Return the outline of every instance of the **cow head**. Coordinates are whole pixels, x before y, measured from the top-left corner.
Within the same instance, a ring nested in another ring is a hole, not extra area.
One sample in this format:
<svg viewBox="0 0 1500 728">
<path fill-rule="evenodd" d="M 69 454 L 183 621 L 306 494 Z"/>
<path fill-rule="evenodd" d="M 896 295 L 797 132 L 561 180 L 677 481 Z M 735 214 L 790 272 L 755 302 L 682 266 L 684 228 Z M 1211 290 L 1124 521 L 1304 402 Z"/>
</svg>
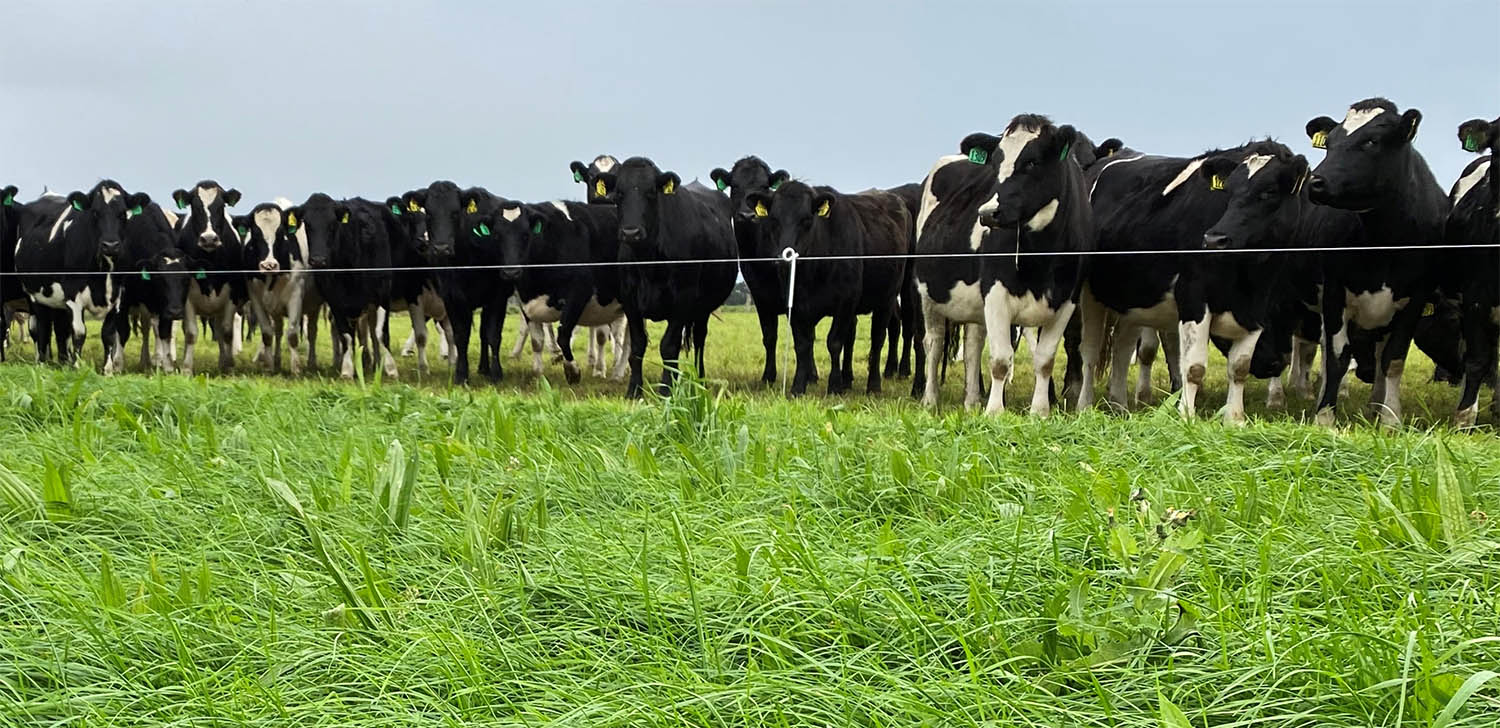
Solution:
<svg viewBox="0 0 1500 728">
<path fill-rule="evenodd" d="M 1228 195 L 1227 206 L 1221 218 L 1204 233 L 1203 243 L 1206 249 L 1235 249 L 1272 247 L 1291 238 L 1295 231 L 1301 209 L 1301 193 L 1308 175 L 1308 161 L 1301 155 L 1295 155 L 1283 145 L 1271 141 L 1252 145 L 1243 153 L 1211 157 L 1200 165 L 1198 182 L 1217 194 Z"/>
<path fill-rule="evenodd" d="M 1341 124 L 1326 116 L 1308 121 L 1306 129 L 1314 147 L 1326 149 L 1326 156 L 1313 172 L 1308 183 L 1309 196 L 1312 202 L 1346 210 L 1363 211 L 1377 207 L 1384 201 L 1396 196 L 1405 179 L 1401 172 L 1407 168 L 1415 151 L 1411 145 L 1421 120 L 1421 112 L 1412 108 L 1401 114 L 1393 103 L 1382 98 L 1371 98 L 1350 106 Z"/>
<path fill-rule="evenodd" d="M 350 212 L 347 206 L 322 193 L 314 193 L 303 205 L 291 207 L 284 211 L 283 222 L 289 235 L 300 235 L 305 237 L 309 264 L 314 269 L 328 268 L 334 260 L 338 259 L 343 238 L 341 227 L 350 223 Z"/>
<path fill-rule="evenodd" d="M 471 219 L 474 228 L 469 232 L 477 238 L 490 242 L 494 247 L 494 254 L 500 265 L 499 276 L 503 281 L 514 282 L 520 279 L 523 270 L 521 266 L 531 261 L 534 246 L 542 242 L 546 224 L 545 219 L 534 209 L 515 201 L 495 197 L 486 204 L 479 204 L 480 212 Z"/>
<path fill-rule="evenodd" d="M 778 256 L 789 247 L 799 255 L 817 254 L 816 241 L 824 237 L 823 230 L 834 213 L 837 200 L 829 191 L 812 187 L 802 182 L 793 180 L 780 184 L 775 192 L 752 192 L 747 197 L 747 201 L 757 219 L 770 226 L 773 233 L 765 238 L 774 248 L 760 252 L 768 257 Z"/>
<path fill-rule="evenodd" d="M 1011 121 L 986 163 L 995 168 L 996 186 L 994 196 L 979 207 L 982 223 L 990 227 L 1015 228 L 1022 224 L 1034 232 L 1044 230 L 1057 214 L 1070 176 L 1076 174 L 1077 164 L 1070 154 L 1076 135 L 1074 128 L 1068 125 L 1057 127 L 1043 115 L 1019 115 Z"/>
<path fill-rule="evenodd" d="M 125 224 L 131 211 L 128 201 L 129 197 L 118 183 L 111 180 L 100 181 L 90 192 L 74 191 L 65 198 L 70 206 L 69 219 L 87 225 L 87 230 L 91 230 L 97 243 L 97 252 L 100 257 L 113 262 L 124 250 Z"/>
<path fill-rule="evenodd" d="M 279 206 L 271 203 L 258 204 L 248 215 L 237 216 L 232 219 L 235 231 L 244 245 L 244 257 L 246 264 L 263 273 L 274 273 L 291 269 L 293 260 L 300 259 L 300 251 L 287 231 L 284 212 Z"/>
<path fill-rule="evenodd" d="M 599 155 L 590 164 L 586 165 L 579 161 L 573 161 L 570 165 L 574 181 L 586 185 L 586 201 L 592 204 L 612 204 L 614 201 L 608 188 L 599 185 L 599 175 L 604 174 L 614 174 L 619 165 L 618 159 L 610 155 Z"/>
<path fill-rule="evenodd" d="M 184 257 L 176 247 L 169 247 L 135 262 L 142 279 L 147 280 L 152 284 L 151 295 L 156 298 L 161 315 L 170 320 L 179 320 L 183 317 L 185 304 L 191 278 L 188 273 Z"/>
<path fill-rule="evenodd" d="M 728 191 L 735 220 L 752 221 L 757 220 L 753 206 L 747 202 L 748 195 L 755 193 L 763 195 L 776 191 L 780 185 L 791 178 L 787 170 L 777 170 L 773 172 L 765 162 L 754 156 L 748 156 L 736 161 L 730 170 L 716 168 L 710 172 L 710 178 L 720 191 Z"/>
<path fill-rule="evenodd" d="M 236 205 L 240 199 L 240 193 L 234 189 L 226 190 L 213 180 L 204 180 L 197 183 L 190 191 L 181 189 L 174 191 L 173 200 L 179 210 L 192 208 L 185 227 L 193 237 L 198 248 L 205 252 L 213 252 L 226 243 L 225 236 L 232 230 L 224 208 Z"/>
<path fill-rule="evenodd" d="M 601 190 L 617 202 L 620 210 L 618 238 L 622 244 L 649 246 L 656 238 L 659 227 L 660 206 L 663 199 L 680 193 L 681 179 L 675 172 L 662 172 L 654 162 L 646 158 L 632 157 L 616 168 L 617 173 L 600 173 L 597 178 L 603 185 Z"/>
<path fill-rule="evenodd" d="M 420 199 L 425 199 L 425 190 L 414 190 L 400 197 L 389 197 L 385 203 L 388 209 L 399 218 L 417 254 L 424 257 L 429 254 L 430 240 L 425 209 Z"/>
<path fill-rule="evenodd" d="M 416 190 L 407 194 L 403 199 L 409 212 L 414 203 L 424 220 L 428 237 L 426 248 L 429 261 L 439 266 L 453 261 L 459 240 L 468 236 L 467 228 L 463 224 L 467 206 L 461 201 L 462 191 L 457 185 L 449 181 L 436 181 L 424 190 Z"/>
<path fill-rule="evenodd" d="M 1486 121 L 1482 119 L 1473 119 L 1462 123 L 1458 128 L 1458 137 L 1462 147 L 1466 151 L 1480 154 L 1489 153 L 1493 155 L 1500 154 L 1500 117 L 1493 121 Z"/>
</svg>

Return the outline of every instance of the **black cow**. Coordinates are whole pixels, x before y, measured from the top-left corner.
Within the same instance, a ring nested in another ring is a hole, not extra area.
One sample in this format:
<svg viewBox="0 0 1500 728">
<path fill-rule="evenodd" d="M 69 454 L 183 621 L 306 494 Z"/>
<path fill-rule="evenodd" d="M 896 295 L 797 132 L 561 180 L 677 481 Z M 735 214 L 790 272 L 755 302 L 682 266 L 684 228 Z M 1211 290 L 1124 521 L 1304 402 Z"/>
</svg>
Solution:
<svg viewBox="0 0 1500 728">
<path fill-rule="evenodd" d="M 358 198 L 337 201 L 322 193 L 315 193 L 303 204 L 285 210 L 283 222 L 293 234 L 305 235 L 309 262 L 317 289 L 329 308 L 333 325 L 334 351 L 341 377 L 349 379 L 355 376 L 357 342 L 365 341 L 379 352 L 367 350 L 365 360 L 382 366 L 386 377 L 397 379 L 396 362 L 390 351 L 388 320 L 392 295 L 392 249 L 402 244 L 403 228 L 395 216 L 382 204 Z"/>
<path fill-rule="evenodd" d="M 174 325 L 184 317 L 188 287 L 191 281 L 187 274 L 184 255 L 177 245 L 176 216 L 140 195 L 131 197 L 132 206 L 127 212 L 125 251 L 121 261 L 127 266 L 122 283 L 123 291 L 120 311 L 106 320 L 105 335 L 117 335 L 122 348 L 133 326 L 141 337 L 140 369 L 145 372 L 153 366 L 160 371 L 175 365 Z M 153 338 L 156 342 L 154 358 L 149 354 Z"/>
<path fill-rule="evenodd" d="M 444 301 L 438 293 L 438 283 L 433 271 L 411 270 L 397 273 L 396 288 L 398 300 L 393 302 L 394 307 L 407 309 L 412 320 L 412 331 L 402 350 L 402 356 L 417 355 L 419 373 L 428 372 L 426 349 L 428 320 L 436 322 L 440 334 L 439 351 L 452 367 L 456 360 L 456 352 L 453 343 L 453 331 Z M 393 252 L 394 267 L 415 269 L 428 267 L 430 256 L 430 239 L 425 211 L 419 205 L 400 197 L 389 197 L 386 202 L 387 207 L 401 220 L 407 245 Z"/>
<path fill-rule="evenodd" d="M 625 315 L 619 295 L 619 276 L 613 268 L 575 264 L 614 261 L 618 253 L 618 210 L 611 205 L 552 202 L 529 205 L 498 198 L 480 210 L 479 223 L 487 225 L 498 242 L 503 266 L 498 274 L 502 280 L 515 287 L 525 319 L 532 324 L 559 324 L 556 340 L 563 356 L 565 377 L 569 383 L 577 383 L 582 377 L 571 348 L 576 326 L 609 327 Z M 542 341 L 533 339 L 534 371 L 540 374 Z M 616 356 L 617 371 L 624 366 L 624 358 Z"/>
<path fill-rule="evenodd" d="M 1039 328 L 1032 352 L 1036 383 L 1030 411 L 1039 416 L 1049 415 L 1055 355 L 1077 304 L 1087 265 L 1085 254 L 1096 247 L 1091 210 L 1083 183 L 1082 167 L 1071 151 L 1078 138 L 1073 126 L 1056 127 L 1045 116 L 1021 115 L 1014 118 L 992 148 L 986 144 L 986 169 L 996 176 L 992 194 L 979 206 L 980 221 L 989 231 L 980 235 L 979 250 L 984 253 L 1016 252 L 1015 258 L 985 257 L 980 261 L 980 289 L 990 350 L 991 388 L 987 410 L 993 414 L 1004 410 L 1004 385 L 1011 375 L 1014 353 L 1010 331 L 1012 326 Z"/>
<path fill-rule="evenodd" d="M 22 214 L 20 237 L 15 250 L 15 266 L 24 289 L 31 299 L 32 333 L 40 362 L 49 359 L 49 334 L 56 338 L 59 362 L 74 362 L 85 341 L 84 315 L 100 318 L 119 309 L 127 210 L 132 207 L 131 198 L 117 182 L 105 179 L 88 192 L 74 191 L 66 199 L 48 196 L 27 205 Z M 110 339 L 106 343 L 105 373 L 111 373 L 121 360 Z M 59 275 L 24 275 L 45 272 Z"/>
<path fill-rule="evenodd" d="M 1307 182 L 1311 202 L 1358 213 L 1362 224 L 1359 236 L 1343 242 L 1345 246 L 1426 245 L 1441 242 L 1450 203 L 1421 155 L 1412 146 L 1422 114 L 1414 108 L 1402 113 L 1388 100 L 1373 97 L 1350 106 L 1342 123 L 1320 116 L 1305 125 L 1314 146 L 1328 151 Z M 1355 250 L 1324 255 L 1322 292 L 1324 383 L 1317 411 L 1317 423 L 1332 426 L 1338 390 L 1349 363 L 1351 327 L 1372 331 L 1376 337 L 1376 382 L 1370 403 L 1386 426 L 1401 423 L 1400 386 L 1405 360 L 1419 318 L 1439 282 L 1439 273 L 1457 263 L 1455 257 L 1434 251 L 1411 250 L 1362 252 Z"/>
<path fill-rule="evenodd" d="M 8 345 L 12 310 L 18 312 L 26 305 L 26 296 L 15 275 L 14 255 L 19 235 L 22 204 L 15 199 L 19 189 L 11 184 L 0 189 L 0 325 L 0 362 L 5 360 Z"/>
<path fill-rule="evenodd" d="M 611 155 L 604 154 L 596 157 L 590 164 L 586 165 L 579 161 L 573 161 L 570 165 L 574 181 L 585 185 L 586 191 L 586 201 L 591 204 L 613 204 L 613 198 L 606 186 L 600 184 L 599 178 L 601 174 L 615 174 L 619 165 L 619 161 Z"/>
<path fill-rule="evenodd" d="M 675 264 L 626 265 L 620 268 L 621 297 L 629 321 L 631 373 L 626 396 L 640 397 L 642 384 L 642 360 L 648 343 L 645 320 L 666 320 L 667 328 L 660 346 L 664 369 L 661 381 L 662 392 L 667 391 L 675 375 L 685 335 L 690 333 L 700 375 L 704 374 L 704 352 L 709 318 L 731 293 L 736 277 L 735 244 L 728 198 L 710 188 L 696 183 L 684 187 L 677 173 L 661 171 L 653 161 L 642 157 L 631 157 L 610 172 L 597 174 L 597 181 L 603 183 L 604 196 L 618 203 L 620 214 L 617 234 L 620 242 L 618 260 L 623 263 L 671 261 Z"/>
<path fill-rule="evenodd" d="M 285 209 L 293 206 L 287 199 L 272 203 L 263 203 L 254 207 L 250 214 L 233 218 L 234 225 L 244 244 L 243 269 L 258 271 L 246 280 L 250 308 L 261 331 L 261 348 L 256 358 L 259 365 L 274 372 L 281 370 L 283 336 L 287 344 L 290 373 L 299 375 L 302 367 L 299 351 L 300 341 L 305 326 L 308 343 L 307 363 L 309 368 L 317 369 L 317 345 L 318 313 L 322 305 L 308 261 L 306 230 L 291 233 L 285 222 Z"/>
<path fill-rule="evenodd" d="M 500 353 L 501 325 L 513 287 L 504 283 L 493 269 L 464 270 L 465 266 L 498 266 L 501 262 L 500 249 L 491 229 L 476 218 L 482 206 L 493 207 L 495 197 L 481 188 L 462 190 L 451 181 L 436 181 L 427 188 L 406 193 L 402 199 L 408 213 L 417 212 L 424 217 L 428 238 L 425 250 L 428 261 L 436 268 L 432 273 L 438 296 L 442 299 L 453 333 L 453 382 L 464 385 L 469 379 L 469 348 L 476 311 L 480 312 L 480 348 L 479 373 L 497 382 L 503 377 Z"/>
<path fill-rule="evenodd" d="M 866 256 L 903 256 L 909 252 L 911 221 L 906 206 L 898 196 L 877 189 L 849 196 L 828 187 L 813 187 L 799 181 L 787 181 L 770 193 L 751 192 L 745 201 L 767 229 L 761 239 L 771 247 L 761 249 L 760 256 L 771 257 L 789 248 L 801 256 L 849 256 L 841 260 L 797 262 L 793 304 L 789 314 L 798 365 L 788 394 L 803 395 L 810 378 L 816 325 L 825 317 L 833 317 L 826 343 L 830 358 L 827 392 L 834 395 L 849 390 L 853 378 L 852 355 L 858 315 L 870 314 L 871 342 L 868 360 L 867 393 L 881 391 L 881 356 L 888 323 L 905 278 L 905 259 L 890 257 L 861 260 Z M 778 263 L 781 290 L 788 288 L 791 263 Z"/>
<path fill-rule="evenodd" d="M 186 309 L 183 317 L 184 353 L 180 369 L 185 374 L 193 373 L 195 345 L 198 337 L 200 317 L 207 318 L 213 338 L 219 346 L 219 370 L 227 372 L 233 368 L 235 348 L 239 340 L 235 333 L 235 316 L 244 308 L 248 298 L 245 276 L 240 272 L 244 263 L 243 245 L 225 209 L 237 204 L 241 196 L 235 188 L 227 190 L 213 180 L 202 180 L 188 190 L 174 190 L 173 199 L 179 210 L 190 210 L 188 217 L 180 223 L 178 246 L 186 257 L 186 268 L 193 273 L 193 282 L 188 288 Z"/>
<path fill-rule="evenodd" d="M 1463 252 L 1455 256 L 1464 262 L 1457 287 L 1462 301 L 1461 317 L 1463 333 L 1463 389 L 1457 407 L 1455 422 L 1460 427 L 1472 426 L 1477 419 L 1480 382 L 1494 379 L 1500 343 L 1500 250 L 1491 247 Z M 1452 208 L 1446 224 L 1445 241 L 1452 244 L 1500 245 L 1500 166 L 1494 163 L 1500 152 L 1500 117 L 1491 122 L 1475 118 L 1460 125 L 1458 135 L 1464 150 L 1485 155 L 1468 164 L 1451 191 Z M 1493 397 L 1491 407 L 1492 415 L 1500 418 L 1500 397 Z"/>
<path fill-rule="evenodd" d="M 777 378 L 776 351 L 779 328 L 779 317 L 785 313 L 786 291 L 774 262 L 749 262 L 752 258 L 765 257 L 772 245 L 761 242 L 761 237 L 775 238 L 775 233 L 757 219 L 752 205 L 746 202 L 749 194 L 767 195 L 776 191 L 791 176 L 784 170 L 772 171 L 768 164 L 754 156 L 747 156 L 735 162 L 731 169 L 715 168 L 709 176 L 719 190 L 728 192 L 738 253 L 741 259 L 740 272 L 745 281 L 758 317 L 765 357 L 761 380 L 767 384 L 774 384 Z M 815 369 L 809 375 L 816 381 Z"/>
<path fill-rule="evenodd" d="M 1283 259 L 1249 254 L 1179 256 L 1115 256 L 1091 273 L 1083 308 L 1083 356 L 1086 370 L 1101 347 L 1104 320 L 1110 311 L 1118 316 L 1109 399 L 1122 407 L 1130 347 L 1119 344 L 1133 341 L 1139 327 L 1151 327 L 1179 339 L 1184 386 L 1178 408 L 1186 418 L 1195 416 L 1197 394 L 1205 377 L 1211 335 L 1230 339 L 1227 423 L 1244 422 L 1243 391 L 1254 353 L 1283 291 L 1276 281 Z M 1227 150 L 1215 150 L 1191 159 L 1139 155 L 1111 160 L 1090 176 L 1101 250 L 1116 251 L 1167 249 L 1191 250 L 1265 247 L 1292 238 L 1298 222 L 1296 205 L 1278 214 L 1268 234 L 1251 239 L 1236 230 L 1242 216 L 1263 214 L 1256 205 L 1274 207 L 1302 181 L 1307 162 L 1276 142 L 1262 141 Z M 1079 407 L 1092 404 L 1092 376 L 1084 375 Z M 1230 200 L 1242 197 L 1248 202 L 1229 213 Z"/>
<path fill-rule="evenodd" d="M 889 339 L 891 349 L 886 361 L 885 376 L 902 378 L 913 375 L 912 357 L 915 352 L 916 363 L 915 368 L 916 376 L 911 390 L 914 397 L 925 388 L 925 350 L 920 296 L 915 286 L 914 267 L 909 261 L 906 266 L 896 314 L 891 319 Z M 916 237 L 915 223 L 920 210 L 922 185 L 919 181 L 885 190 L 899 197 L 907 208 L 911 225 L 908 231 L 909 248 L 914 250 Z"/>
</svg>

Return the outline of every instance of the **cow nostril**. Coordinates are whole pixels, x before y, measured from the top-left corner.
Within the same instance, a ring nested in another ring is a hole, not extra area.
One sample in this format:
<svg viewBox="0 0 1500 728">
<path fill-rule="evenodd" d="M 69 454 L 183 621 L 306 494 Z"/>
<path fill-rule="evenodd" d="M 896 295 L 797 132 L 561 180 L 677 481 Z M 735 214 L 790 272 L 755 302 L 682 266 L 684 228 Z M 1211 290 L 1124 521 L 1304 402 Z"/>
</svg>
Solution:
<svg viewBox="0 0 1500 728">
<path fill-rule="evenodd" d="M 1213 249 L 1224 249 L 1229 247 L 1230 238 L 1227 235 L 1215 233 L 1206 233 L 1204 236 L 1204 243 L 1205 247 Z"/>
<path fill-rule="evenodd" d="M 619 236 L 622 241 L 633 241 L 642 239 L 644 236 L 644 231 L 639 227 L 630 226 L 620 228 L 619 232 Z"/>
<path fill-rule="evenodd" d="M 1326 181 L 1324 177 L 1314 175 L 1310 178 L 1308 185 L 1310 190 L 1322 192 L 1326 189 Z"/>
</svg>

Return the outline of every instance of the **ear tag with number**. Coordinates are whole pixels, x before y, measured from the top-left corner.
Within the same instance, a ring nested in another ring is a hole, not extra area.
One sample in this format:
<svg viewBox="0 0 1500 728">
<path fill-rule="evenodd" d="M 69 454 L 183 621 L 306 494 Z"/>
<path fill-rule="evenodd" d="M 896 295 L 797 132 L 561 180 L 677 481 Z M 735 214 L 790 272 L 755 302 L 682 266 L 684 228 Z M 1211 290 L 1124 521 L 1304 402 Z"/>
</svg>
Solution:
<svg viewBox="0 0 1500 728">
<path fill-rule="evenodd" d="M 720 192 L 726 189 L 727 185 L 723 179 L 720 178 L 715 180 L 716 187 Z"/>
<path fill-rule="evenodd" d="M 174 199 L 176 205 L 179 210 L 186 209 L 188 206 L 187 199 L 184 197 L 179 197 Z"/>
<path fill-rule="evenodd" d="M 542 227 L 542 222 L 538 220 L 533 225 L 531 231 L 533 235 L 541 235 L 543 226 Z"/>
<path fill-rule="evenodd" d="M 756 217 L 763 218 L 768 216 L 768 211 L 762 202 L 757 202 L 754 209 L 754 213 Z"/>
<path fill-rule="evenodd" d="M 195 273 L 194 278 L 197 280 L 205 280 L 207 276 L 205 271 L 202 269 L 200 269 Z"/>
<path fill-rule="evenodd" d="M 771 192 L 775 192 L 783 182 L 779 180 L 774 182 L 769 185 L 769 189 Z"/>
<path fill-rule="evenodd" d="M 346 224 L 349 222 L 350 216 L 348 212 L 345 212 L 342 216 L 340 220 L 341 224 Z"/>
<path fill-rule="evenodd" d="M 675 193 L 675 182 L 669 179 L 662 189 L 663 194 L 667 195 L 671 195 Z"/>
<path fill-rule="evenodd" d="M 1318 131 L 1313 134 L 1311 138 L 1311 143 L 1314 148 L 1321 149 L 1326 149 L 1328 133 L 1325 131 Z"/>
<path fill-rule="evenodd" d="M 982 165 L 987 163 L 988 152 L 982 148 L 978 147 L 974 147 L 969 150 L 967 157 L 970 162 Z"/>
<path fill-rule="evenodd" d="M 489 237 L 491 230 L 486 223 L 481 223 L 472 230 L 477 236 L 484 237 Z"/>
<path fill-rule="evenodd" d="M 14 202 L 14 195 L 7 193 L 2 201 L 0 199 L 0 205 L 7 206 L 12 206 Z"/>
<path fill-rule="evenodd" d="M 399 205 L 393 204 L 389 207 L 394 216 L 401 216 L 402 212 Z"/>
<path fill-rule="evenodd" d="M 1472 152 L 1479 152 L 1480 146 L 1477 136 L 1473 134 L 1467 134 L 1464 140 L 1463 147 L 1465 151 Z M 9 204 L 8 198 L 6 204 Z"/>
<path fill-rule="evenodd" d="M 1210 190 L 1225 190 L 1224 180 L 1222 176 L 1214 174 L 1211 179 Z"/>
<path fill-rule="evenodd" d="M 477 213 L 477 202 L 474 200 L 470 200 L 466 208 L 466 212 L 469 214 L 473 214 Z"/>
<path fill-rule="evenodd" d="M 607 189 L 604 180 L 597 180 L 595 187 L 595 194 L 599 197 L 604 197 L 608 196 Z"/>
<path fill-rule="evenodd" d="M 418 212 L 422 209 L 415 199 L 409 201 L 407 207 L 408 211 L 413 212 Z"/>
<path fill-rule="evenodd" d="M 1063 146 L 1061 153 L 1059 157 L 1059 161 L 1063 161 L 1066 160 L 1070 152 L 1071 144 Z"/>
<path fill-rule="evenodd" d="M 575 183 L 582 182 L 583 178 L 582 174 L 579 171 L 575 170 L 573 172 L 573 180 Z"/>
<path fill-rule="evenodd" d="M 150 274 L 147 270 L 143 268 L 140 273 L 142 281 L 147 281 L 151 280 Z"/>
<path fill-rule="evenodd" d="M 289 228 L 294 228 L 298 226 L 298 221 L 295 214 L 288 213 L 287 218 L 287 224 Z"/>
<path fill-rule="evenodd" d="M 81 201 L 76 201 L 76 200 L 72 202 L 72 208 L 77 211 L 83 211 L 84 208 Z"/>
<path fill-rule="evenodd" d="M 135 217 L 140 216 L 143 212 L 143 207 L 138 205 L 127 210 L 127 219 L 131 219 Z"/>
<path fill-rule="evenodd" d="M 817 216 L 826 218 L 829 217 L 830 211 L 830 203 L 825 200 L 820 206 L 817 211 Z"/>
</svg>

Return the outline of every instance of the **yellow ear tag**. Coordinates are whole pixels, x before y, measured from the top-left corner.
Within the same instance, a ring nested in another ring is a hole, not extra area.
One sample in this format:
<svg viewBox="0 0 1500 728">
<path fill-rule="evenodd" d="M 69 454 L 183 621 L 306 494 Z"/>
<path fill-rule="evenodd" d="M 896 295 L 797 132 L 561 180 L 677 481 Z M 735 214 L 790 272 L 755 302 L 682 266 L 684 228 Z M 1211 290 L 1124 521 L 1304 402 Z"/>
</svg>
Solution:
<svg viewBox="0 0 1500 728">
<path fill-rule="evenodd" d="M 289 213 L 287 217 L 287 225 L 291 227 L 295 227 L 299 224 L 295 215 L 296 214 Z"/>
<path fill-rule="evenodd" d="M 668 180 L 662 189 L 663 194 L 667 195 L 671 195 L 675 193 L 675 184 L 672 180 Z"/>
<path fill-rule="evenodd" d="M 475 200 L 470 200 L 466 208 L 466 212 L 469 214 L 473 214 L 477 213 L 477 204 Z"/>
<path fill-rule="evenodd" d="M 828 201 L 824 201 L 817 211 L 817 216 L 827 218 L 830 213 L 830 204 Z"/>
<path fill-rule="evenodd" d="M 596 181 L 595 192 L 596 196 L 601 197 L 606 197 L 608 194 L 606 186 L 603 180 Z"/>
<path fill-rule="evenodd" d="M 1328 133 L 1324 131 L 1318 131 L 1313 134 L 1311 138 L 1311 143 L 1314 148 L 1321 149 L 1326 149 Z"/>
<path fill-rule="evenodd" d="M 1423 308 L 1422 316 L 1425 317 L 1432 316 L 1435 312 L 1435 308 L 1434 304 L 1429 303 Z"/>
<path fill-rule="evenodd" d="M 1223 178 L 1219 175 L 1212 175 L 1210 189 L 1213 190 L 1224 190 L 1225 188 Z"/>
<path fill-rule="evenodd" d="M 341 218 L 341 224 L 347 224 L 350 218 L 349 213 L 345 212 Z"/>
<path fill-rule="evenodd" d="M 408 203 L 408 210 L 411 212 L 419 212 L 421 208 L 415 200 L 410 200 Z"/>
<path fill-rule="evenodd" d="M 755 217 L 768 217 L 768 211 L 763 203 L 757 202 L 754 211 Z"/>
</svg>

